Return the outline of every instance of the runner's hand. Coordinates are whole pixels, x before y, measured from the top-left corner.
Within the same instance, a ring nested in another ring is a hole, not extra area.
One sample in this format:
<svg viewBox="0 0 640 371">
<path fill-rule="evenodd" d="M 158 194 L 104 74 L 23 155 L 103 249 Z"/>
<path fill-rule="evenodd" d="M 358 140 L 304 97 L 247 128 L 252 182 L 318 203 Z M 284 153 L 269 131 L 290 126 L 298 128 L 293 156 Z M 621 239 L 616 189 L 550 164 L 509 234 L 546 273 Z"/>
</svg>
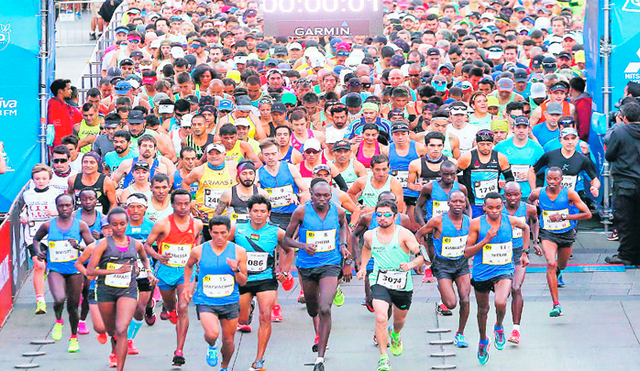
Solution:
<svg viewBox="0 0 640 371">
<path fill-rule="evenodd" d="M 424 265 L 416 267 L 413 269 L 416 274 L 420 275 L 424 274 L 424 272 L 425 266 Z"/>
<path fill-rule="evenodd" d="M 124 274 L 132 271 L 132 266 L 128 264 L 124 264 L 119 268 L 109 273 L 112 274 Z"/>
<path fill-rule="evenodd" d="M 345 265 L 342 267 L 343 279 L 346 282 L 350 282 L 352 278 L 353 274 L 352 267 L 351 265 Z"/>
<path fill-rule="evenodd" d="M 281 283 L 285 282 L 288 276 L 286 276 L 282 273 L 281 272 L 277 272 L 276 275 L 276 280 L 280 282 Z"/>
<path fill-rule="evenodd" d="M 147 273 L 147 277 L 149 281 L 149 284 L 152 286 L 156 285 L 159 281 L 152 273 L 148 272 Z"/>
<path fill-rule="evenodd" d="M 591 186 L 593 187 L 590 187 L 590 191 L 593 196 L 597 198 L 599 195 L 599 189 L 595 187 Z"/>
<path fill-rule="evenodd" d="M 494 238 L 497 234 L 499 229 L 496 227 L 491 227 L 487 233 L 487 238 L 488 236 L 490 240 Z"/>
<path fill-rule="evenodd" d="M 562 216 L 559 214 L 556 213 L 554 214 L 549 215 L 549 220 L 553 222 L 561 221 L 562 220 Z"/>
<path fill-rule="evenodd" d="M 101 235 L 99 231 L 93 230 L 92 233 L 93 238 L 96 240 L 100 239 Z"/>
<path fill-rule="evenodd" d="M 68 244 L 69 242 L 70 246 L 77 250 L 80 250 L 80 248 L 78 244 L 78 240 L 72 239 L 68 239 Z"/>
<path fill-rule="evenodd" d="M 171 254 L 170 253 L 166 253 L 162 255 L 159 255 L 159 257 L 158 261 L 162 264 L 167 265 L 170 258 L 171 258 Z"/>
<path fill-rule="evenodd" d="M 227 263 L 234 272 L 237 271 L 238 268 L 238 264 L 237 260 L 232 259 L 228 258 L 226 260 Z"/>
<path fill-rule="evenodd" d="M 39 252 L 41 253 L 37 254 L 37 258 L 41 261 L 46 261 L 47 259 L 47 253 L 45 251 L 41 251 Z"/>
<path fill-rule="evenodd" d="M 528 256 L 526 253 L 523 253 L 520 260 L 521 265 L 523 268 L 529 265 L 529 261 Z"/>
<path fill-rule="evenodd" d="M 185 303 L 189 303 L 191 300 L 193 296 L 193 293 L 191 288 L 189 285 L 185 285 L 183 291 L 181 300 L 182 299 Z"/>
<path fill-rule="evenodd" d="M 359 280 L 363 280 L 366 276 L 366 268 L 363 268 L 358 271 L 356 276 Z"/>
<path fill-rule="evenodd" d="M 543 252 L 541 248 L 537 242 L 533 244 L 534 249 L 537 256 L 542 256 L 543 254 Z"/>
<path fill-rule="evenodd" d="M 317 247 L 315 244 L 309 244 L 305 243 L 303 249 L 308 255 L 312 256 L 315 254 Z"/>
<path fill-rule="evenodd" d="M 348 260 L 351 259 L 351 253 L 347 247 L 343 245 L 341 249 L 341 253 L 343 257 L 343 258 Z"/>
<path fill-rule="evenodd" d="M 408 263 L 404 263 L 404 262 L 400 264 L 399 267 L 402 271 L 406 272 L 410 270 L 411 270 L 411 269 Z"/>
</svg>

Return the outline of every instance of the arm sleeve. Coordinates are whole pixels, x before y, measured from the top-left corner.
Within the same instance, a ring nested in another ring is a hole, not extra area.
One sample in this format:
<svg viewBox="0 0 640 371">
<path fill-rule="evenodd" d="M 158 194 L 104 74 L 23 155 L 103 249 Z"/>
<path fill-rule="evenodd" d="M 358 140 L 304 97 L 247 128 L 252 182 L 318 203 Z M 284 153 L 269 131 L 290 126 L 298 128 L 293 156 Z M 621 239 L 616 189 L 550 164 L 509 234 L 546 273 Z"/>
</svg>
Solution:
<svg viewBox="0 0 640 371">
<path fill-rule="evenodd" d="M 548 153 L 550 152 L 545 152 L 534 165 L 534 169 L 535 173 L 537 173 L 543 168 L 547 166 L 548 162 L 548 157 L 549 159 Z"/>
<path fill-rule="evenodd" d="M 619 139 L 618 140 L 619 134 L 616 132 L 623 129 L 614 129 L 611 133 L 608 142 L 606 146 L 605 159 L 609 162 L 613 162 L 617 160 L 617 156 Z"/>
<path fill-rule="evenodd" d="M 348 188 L 347 184 L 340 173 L 337 176 L 333 178 L 333 179 L 340 189 L 341 190 L 345 192 L 349 191 L 348 190 Z"/>
</svg>

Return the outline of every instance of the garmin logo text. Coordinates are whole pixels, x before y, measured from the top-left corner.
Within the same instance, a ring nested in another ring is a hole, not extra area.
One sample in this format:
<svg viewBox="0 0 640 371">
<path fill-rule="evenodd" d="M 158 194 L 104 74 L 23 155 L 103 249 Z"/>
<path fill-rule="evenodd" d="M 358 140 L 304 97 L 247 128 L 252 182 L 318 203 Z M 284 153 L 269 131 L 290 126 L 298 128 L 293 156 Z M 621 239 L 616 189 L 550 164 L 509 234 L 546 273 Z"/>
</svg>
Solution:
<svg viewBox="0 0 640 371">
<path fill-rule="evenodd" d="M 17 100 L 4 100 L 4 98 L 0 97 L 0 116 L 17 116 L 18 113 L 17 108 Z"/>
<path fill-rule="evenodd" d="M 10 270 L 10 265 L 9 256 L 6 256 L 4 260 L 0 264 L 0 290 L 4 289 L 5 285 L 9 282 L 11 277 Z"/>
<path fill-rule="evenodd" d="M 351 35 L 350 26 L 340 26 L 338 27 L 299 27 L 294 29 L 294 34 L 297 36 L 347 36 Z"/>
</svg>

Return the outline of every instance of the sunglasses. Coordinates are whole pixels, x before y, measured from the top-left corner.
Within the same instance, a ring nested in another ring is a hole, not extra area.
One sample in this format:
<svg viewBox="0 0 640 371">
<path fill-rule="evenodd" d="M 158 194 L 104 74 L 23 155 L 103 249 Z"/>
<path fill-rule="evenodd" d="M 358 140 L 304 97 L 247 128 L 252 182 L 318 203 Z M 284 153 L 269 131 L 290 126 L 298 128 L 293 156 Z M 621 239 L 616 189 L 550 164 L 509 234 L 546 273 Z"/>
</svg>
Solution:
<svg viewBox="0 0 640 371">
<path fill-rule="evenodd" d="M 391 217 L 395 215 L 395 214 L 390 212 L 386 213 L 382 213 L 376 212 L 376 216 L 379 217 Z"/>
<path fill-rule="evenodd" d="M 440 72 L 441 75 L 447 76 L 452 74 L 452 72 L 450 70 L 446 69 L 441 69 Z"/>
<path fill-rule="evenodd" d="M 493 41 L 496 43 L 504 43 L 507 41 L 502 39 L 501 39 L 497 39 Z"/>
<path fill-rule="evenodd" d="M 420 74 L 410 74 L 407 76 L 412 77 L 420 77 Z"/>
<path fill-rule="evenodd" d="M 305 154 L 317 154 L 321 151 L 318 151 L 313 149 L 309 149 L 304 151 Z"/>
<path fill-rule="evenodd" d="M 367 89 L 371 87 L 373 85 L 370 83 L 362 83 L 363 88 Z"/>
<path fill-rule="evenodd" d="M 531 112 L 531 110 L 525 110 L 527 111 L 523 111 L 523 112 L 525 115 L 529 115 Z"/>
<path fill-rule="evenodd" d="M 67 163 L 68 161 L 68 159 L 53 159 L 52 162 L 58 164 L 63 163 Z"/>
<path fill-rule="evenodd" d="M 130 42 L 128 43 L 139 44 L 140 42 L 140 40 L 136 39 L 127 40 Z"/>
<path fill-rule="evenodd" d="M 522 31 L 518 34 L 523 35 L 528 35 L 529 32 L 527 31 Z"/>
<path fill-rule="evenodd" d="M 225 115 L 231 112 L 230 110 L 219 110 L 218 113 L 224 115 Z"/>
<path fill-rule="evenodd" d="M 442 81 L 432 81 L 432 83 L 433 85 L 442 86 L 446 85 L 446 82 Z"/>
</svg>

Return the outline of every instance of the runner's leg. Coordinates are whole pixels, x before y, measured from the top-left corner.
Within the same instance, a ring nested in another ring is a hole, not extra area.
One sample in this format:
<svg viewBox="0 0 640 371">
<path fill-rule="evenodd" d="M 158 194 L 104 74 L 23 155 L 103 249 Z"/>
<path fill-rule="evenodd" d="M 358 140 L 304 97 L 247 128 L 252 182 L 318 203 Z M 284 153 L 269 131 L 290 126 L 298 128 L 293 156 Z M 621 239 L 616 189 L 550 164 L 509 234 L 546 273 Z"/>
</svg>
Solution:
<svg viewBox="0 0 640 371">
<path fill-rule="evenodd" d="M 222 344 L 221 351 L 222 357 L 221 368 L 226 368 L 229 364 L 233 355 L 235 349 L 235 345 L 234 341 L 235 333 L 237 329 L 238 322 L 237 318 L 230 320 L 221 320 L 222 334 Z"/>
<path fill-rule="evenodd" d="M 89 313 L 90 309 L 89 304 L 89 299 L 88 297 L 89 293 L 90 281 L 85 275 L 84 279 L 82 291 L 82 299 L 80 316 L 80 320 L 82 321 L 86 321 L 86 319 Z"/>
<path fill-rule="evenodd" d="M 506 314 L 506 310 L 509 294 L 511 290 L 512 280 L 510 279 L 502 279 L 494 285 L 495 294 L 494 301 L 496 309 L 496 327 L 502 328 L 504 318 Z"/>
<path fill-rule="evenodd" d="M 318 358 L 324 358 L 332 323 L 331 320 L 331 307 L 337 291 L 338 280 L 337 277 L 330 276 L 328 277 L 323 277 L 319 283 L 318 314 L 318 327 L 319 343 Z"/>
<path fill-rule="evenodd" d="M 55 271 L 50 271 L 47 276 L 49 285 L 50 291 L 53 297 L 54 303 L 54 311 L 56 322 L 62 322 L 62 312 L 64 308 L 64 304 L 66 300 L 66 283 L 64 277 L 59 273 Z M 77 306 L 76 309 L 77 312 Z"/>
<path fill-rule="evenodd" d="M 441 300 L 448 309 L 453 310 L 457 305 L 457 299 L 456 294 L 453 287 L 453 281 L 450 279 L 438 279 L 437 282 L 438 288 L 441 296 Z"/>
<path fill-rule="evenodd" d="M 104 321 L 98 306 L 97 304 L 91 304 L 89 305 L 90 309 L 91 320 L 93 327 L 94 331 L 99 334 L 103 334 L 107 332 Z"/>
<path fill-rule="evenodd" d="M 42 261 L 35 256 L 33 256 L 32 259 L 34 269 L 33 272 L 33 283 L 37 301 L 44 301 L 45 285 L 45 279 L 44 279 L 46 267 L 46 262 Z"/>
<path fill-rule="evenodd" d="M 521 321 L 524 303 L 522 295 L 522 285 L 524 281 L 526 273 L 526 268 L 522 267 L 520 264 L 516 264 L 516 266 L 511 288 L 512 300 L 511 305 L 512 317 L 512 321 L 514 326 L 519 326 Z"/>
<path fill-rule="evenodd" d="M 459 315 L 459 320 L 458 333 L 463 334 L 466 327 L 467 322 L 470 312 L 470 300 L 469 300 L 471 288 L 470 279 L 470 274 L 464 274 L 464 275 L 457 277 L 455 281 L 457 287 L 460 304 Z"/>
<path fill-rule="evenodd" d="M 199 315 L 201 324 L 204 330 L 204 337 L 206 342 L 211 346 L 214 347 L 219 336 L 220 330 L 218 318 L 215 314 L 206 312 L 201 312 Z"/>
<path fill-rule="evenodd" d="M 117 371 L 120 371 L 124 370 L 125 359 L 126 359 L 128 343 L 127 338 L 127 333 L 129 325 L 135 311 L 137 303 L 137 299 L 126 297 L 119 297 L 116 303 L 115 331 L 117 339 L 116 347 L 117 361 Z"/>
<path fill-rule="evenodd" d="M 114 354 L 116 354 L 116 343 L 115 339 L 116 333 L 116 302 L 99 302 L 97 305 L 101 317 L 106 331 L 111 338 L 112 352 Z"/>
<path fill-rule="evenodd" d="M 238 319 L 238 323 L 241 325 L 249 325 L 248 320 L 249 322 L 249 318 L 251 307 L 251 302 L 254 296 L 250 293 L 245 293 L 240 296 L 240 311 Z"/>
<path fill-rule="evenodd" d="M 272 329 L 271 320 L 271 310 L 276 301 L 276 291 L 265 291 L 257 293 L 257 298 L 259 309 L 259 320 L 260 324 L 258 334 L 258 345 L 256 361 L 263 359 L 271 334 Z"/>
<path fill-rule="evenodd" d="M 572 253 L 572 246 L 565 248 L 558 248 L 557 255 L 557 268 L 562 271 L 562 270 L 566 269 L 569 260 Z"/>
<path fill-rule="evenodd" d="M 552 300 L 554 304 L 559 302 L 558 297 L 557 279 L 557 275 L 556 271 L 558 267 L 556 257 L 558 250 L 557 245 L 550 241 L 546 240 L 542 240 L 542 247 L 545 258 L 547 262 L 547 271 L 546 276 Z"/>
<path fill-rule="evenodd" d="M 66 276 L 65 283 L 65 288 L 67 295 L 67 309 L 69 317 L 69 323 L 71 327 L 71 335 L 77 335 L 77 328 L 79 320 L 79 315 L 78 311 L 79 303 L 82 292 L 85 277 L 81 274 Z"/>
<path fill-rule="evenodd" d="M 184 284 L 179 284 L 176 289 L 178 297 L 178 320 L 176 328 L 177 332 L 177 349 L 183 350 L 189 326 L 189 320 L 188 311 L 189 303 L 182 300 L 182 293 L 184 289 Z"/>
<path fill-rule="evenodd" d="M 388 334 L 388 313 L 390 304 L 383 300 L 373 299 L 373 306 L 375 313 L 375 333 L 377 340 L 380 354 L 387 354 Z"/>
<path fill-rule="evenodd" d="M 490 292 L 479 292 L 475 290 L 476 299 L 478 310 L 477 317 L 480 340 L 483 341 L 487 339 L 486 332 L 487 318 L 490 307 L 489 302 Z"/>
</svg>

